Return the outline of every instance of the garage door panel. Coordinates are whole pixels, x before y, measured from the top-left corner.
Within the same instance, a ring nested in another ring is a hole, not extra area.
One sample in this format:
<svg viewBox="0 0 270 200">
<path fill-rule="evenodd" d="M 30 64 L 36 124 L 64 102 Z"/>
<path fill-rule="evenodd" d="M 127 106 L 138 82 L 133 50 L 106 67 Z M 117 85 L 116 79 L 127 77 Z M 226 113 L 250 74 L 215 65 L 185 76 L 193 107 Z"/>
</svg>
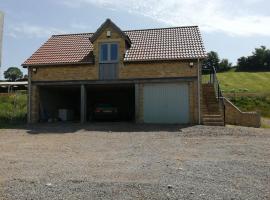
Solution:
<svg viewBox="0 0 270 200">
<path fill-rule="evenodd" d="M 189 123 L 189 105 L 188 84 L 148 84 L 144 86 L 144 121 L 147 123 Z"/>
</svg>

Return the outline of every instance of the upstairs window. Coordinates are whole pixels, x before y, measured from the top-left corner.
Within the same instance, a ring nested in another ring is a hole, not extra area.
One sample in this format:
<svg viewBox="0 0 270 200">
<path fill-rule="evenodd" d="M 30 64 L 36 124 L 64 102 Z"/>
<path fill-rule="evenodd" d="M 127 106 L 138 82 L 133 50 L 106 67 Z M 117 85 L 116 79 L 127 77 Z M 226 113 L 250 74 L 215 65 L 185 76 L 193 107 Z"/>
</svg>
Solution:
<svg viewBox="0 0 270 200">
<path fill-rule="evenodd" d="M 118 44 L 114 43 L 104 43 L 100 45 L 100 49 L 99 50 L 100 54 L 99 58 L 100 56 L 100 63 L 113 63 L 118 62 Z"/>
</svg>

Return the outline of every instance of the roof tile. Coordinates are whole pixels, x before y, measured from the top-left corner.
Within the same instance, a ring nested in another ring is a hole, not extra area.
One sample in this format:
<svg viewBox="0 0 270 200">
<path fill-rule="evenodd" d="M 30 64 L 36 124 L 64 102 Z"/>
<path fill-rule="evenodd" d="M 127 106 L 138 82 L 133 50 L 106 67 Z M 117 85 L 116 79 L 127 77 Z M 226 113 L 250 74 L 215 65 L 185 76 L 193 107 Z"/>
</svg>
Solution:
<svg viewBox="0 0 270 200">
<path fill-rule="evenodd" d="M 124 59 L 127 62 L 157 60 L 170 60 L 193 59 L 202 58 L 206 57 L 206 53 L 204 49 L 203 44 L 199 30 L 197 26 L 192 26 L 188 27 L 180 27 L 157 29 L 136 30 L 124 31 L 124 32 L 130 39 L 132 43 L 130 48 L 126 51 Z M 29 58 L 22 64 L 23 66 L 36 65 L 65 64 L 74 64 L 93 63 L 93 46 L 89 39 L 94 34 L 90 33 L 86 33 L 82 34 L 54 35 L 46 42 Z"/>
</svg>

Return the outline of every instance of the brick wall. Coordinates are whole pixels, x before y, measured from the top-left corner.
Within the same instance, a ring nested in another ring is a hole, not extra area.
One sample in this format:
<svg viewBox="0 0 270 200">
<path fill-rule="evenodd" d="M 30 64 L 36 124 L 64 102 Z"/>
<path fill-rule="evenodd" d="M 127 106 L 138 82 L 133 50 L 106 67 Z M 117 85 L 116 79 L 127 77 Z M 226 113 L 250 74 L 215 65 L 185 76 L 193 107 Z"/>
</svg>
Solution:
<svg viewBox="0 0 270 200">
<path fill-rule="evenodd" d="M 237 108 L 234 104 L 227 99 L 225 97 L 225 120 L 226 124 L 239 125 L 239 126 L 256 127 L 260 127 L 261 125 L 260 116 L 258 113 L 254 112 L 243 112 Z"/>
</svg>

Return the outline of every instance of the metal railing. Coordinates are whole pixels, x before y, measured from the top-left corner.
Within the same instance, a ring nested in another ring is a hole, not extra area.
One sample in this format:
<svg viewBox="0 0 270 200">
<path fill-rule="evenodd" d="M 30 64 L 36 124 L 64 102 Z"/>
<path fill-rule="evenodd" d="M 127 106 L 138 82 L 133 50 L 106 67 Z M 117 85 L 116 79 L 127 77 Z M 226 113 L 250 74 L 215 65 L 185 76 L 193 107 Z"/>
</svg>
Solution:
<svg viewBox="0 0 270 200">
<path fill-rule="evenodd" d="M 210 68 L 206 68 L 202 70 L 204 75 L 203 78 L 203 83 L 212 84 L 214 86 L 215 92 L 216 97 L 219 104 L 219 107 L 222 112 L 223 112 L 224 124 L 225 126 L 225 104 L 224 99 L 220 85 L 220 84 L 217 77 L 216 71 L 214 67 Z"/>
</svg>

